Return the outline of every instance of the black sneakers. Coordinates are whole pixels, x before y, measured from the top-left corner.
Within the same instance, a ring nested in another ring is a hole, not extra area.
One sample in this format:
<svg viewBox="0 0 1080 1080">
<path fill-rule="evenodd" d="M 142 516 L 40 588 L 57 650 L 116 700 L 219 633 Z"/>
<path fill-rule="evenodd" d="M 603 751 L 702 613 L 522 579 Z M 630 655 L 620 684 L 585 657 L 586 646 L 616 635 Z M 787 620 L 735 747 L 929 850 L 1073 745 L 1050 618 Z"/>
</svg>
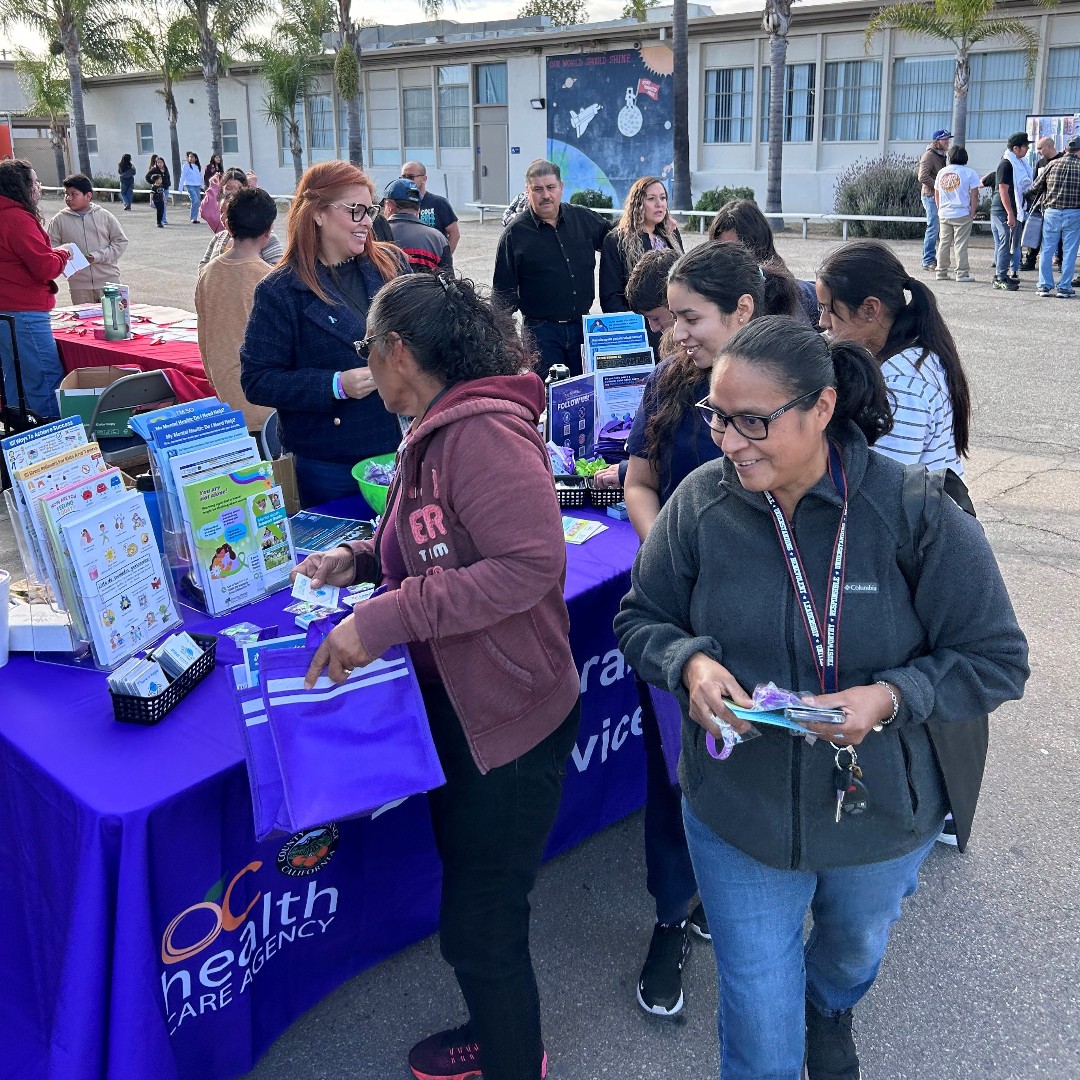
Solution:
<svg viewBox="0 0 1080 1080">
<path fill-rule="evenodd" d="M 712 941 L 712 936 L 709 927 L 708 920 L 702 904 L 699 900 L 690 913 L 688 919 L 688 926 L 691 931 L 704 941 Z"/>
<path fill-rule="evenodd" d="M 822 1014 L 807 999 L 806 1004 L 806 1080 L 860 1080 L 860 1065 L 852 1031 L 852 1011 L 848 1010 L 833 1017 Z"/>
<path fill-rule="evenodd" d="M 681 923 L 671 925 L 655 924 L 647 957 L 642 969 L 636 993 L 638 1003 L 646 1011 L 654 1015 L 673 1016 L 680 1012 L 685 1004 L 681 976 L 682 969 L 691 947 L 688 932 L 688 921 L 684 919 Z"/>
<path fill-rule="evenodd" d="M 999 289 L 1010 291 L 1017 291 L 1019 288 L 1019 281 L 1008 277 L 1003 278 L 995 275 L 993 282 L 993 287 Z"/>
</svg>

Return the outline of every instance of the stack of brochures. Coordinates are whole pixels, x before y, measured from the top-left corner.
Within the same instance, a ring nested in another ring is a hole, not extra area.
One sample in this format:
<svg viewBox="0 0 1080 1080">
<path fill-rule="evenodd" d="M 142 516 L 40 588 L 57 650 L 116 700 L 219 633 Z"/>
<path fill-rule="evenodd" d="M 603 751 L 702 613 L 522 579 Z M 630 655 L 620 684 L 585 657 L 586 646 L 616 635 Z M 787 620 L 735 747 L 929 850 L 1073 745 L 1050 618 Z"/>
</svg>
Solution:
<svg viewBox="0 0 1080 1080">
<path fill-rule="evenodd" d="M 166 553 L 173 575 L 187 580 L 188 591 L 197 594 L 209 614 L 223 614 L 285 586 L 296 559 L 281 487 L 275 487 L 271 462 L 262 459 L 255 439 L 248 434 L 243 414 L 215 399 L 203 399 L 132 417 L 131 427 L 147 441 L 165 527 Z"/>
<path fill-rule="evenodd" d="M 49 586 L 56 605 L 69 612 L 74 642 L 87 641 L 98 664 L 111 669 L 180 621 L 171 590 L 166 585 L 163 565 L 142 493 L 127 490 L 119 470 L 107 466 L 96 443 L 89 442 L 78 418 L 69 418 L 2 440 L 0 446 L 13 481 L 8 501 L 19 536 L 29 581 Z"/>
</svg>

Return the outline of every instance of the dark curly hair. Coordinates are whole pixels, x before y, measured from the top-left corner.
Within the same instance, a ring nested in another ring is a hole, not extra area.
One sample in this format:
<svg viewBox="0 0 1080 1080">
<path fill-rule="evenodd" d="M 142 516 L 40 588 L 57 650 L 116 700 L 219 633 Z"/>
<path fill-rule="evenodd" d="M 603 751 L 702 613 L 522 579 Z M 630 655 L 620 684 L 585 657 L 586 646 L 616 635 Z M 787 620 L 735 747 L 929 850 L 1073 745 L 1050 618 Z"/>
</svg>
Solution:
<svg viewBox="0 0 1080 1080">
<path fill-rule="evenodd" d="M 744 245 L 711 241 L 694 249 L 679 259 L 669 273 L 668 284 L 678 283 L 702 296 L 728 315 L 735 311 L 741 296 L 748 295 L 754 302 L 753 319 L 765 314 L 795 316 L 798 303 L 797 288 L 791 275 L 770 265 L 761 268 Z M 695 388 L 705 374 L 682 350 L 677 350 L 658 373 L 654 389 L 658 407 L 645 426 L 645 457 L 656 470 L 663 484 L 668 468 L 675 431 L 693 405 Z"/>
<path fill-rule="evenodd" d="M 810 395 L 820 388 L 831 385 L 837 392 L 835 409 L 828 430 L 835 435 L 849 420 L 857 425 L 871 445 L 893 429 L 893 411 L 880 365 L 866 348 L 852 341 L 827 342 L 822 335 L 791 318 L 783 316 L 767 316 L 752 321 L 738 331 L 724 347 L 721 356 L 737 360 L 762 370 L 793 398 Z M 795 407 L 807 412 L 816 403 L 817 398 Z"/>
<path fill-rule="evenodd" d="M 967 456 L 972 406 L 969 386 L 956 344 L 940 311 L 934 294 L 925 284 L 911 277 L 888 245 L 877 239 L 860 239 L 846 243 L 828 255 L 817 272 L 817 277 L 828 289 L 834 306 L 838 301 L 853 315 L 871 295 L 879 299 L 893 321 L 887 339 L 877 358 L 880 363 L 910 348 L 921 350 L 914 366 L 919 369 L 930 353 L 936 354 L 943 370 L 953 414 L 953 435 L 957 456 Z"/>
<path fill-rule="evenodd" d="M 19 204 L 39 222 L 43 224 L 43 219 L 37 203 L 33 197 L 33 165 L 25 159 L 9 159 L 0 161 L 0 194 Z"/>
<path fill-rule="evenodd" d="M 394 278 L 381 288 L 372 303 L 367 318 L 368 337 L 390 332 L 397 333 L 409 348 L 421 369 L 451 386 L 464 381 L 486 377 L 513 375 L 532 368 L 534 361 L 523 345 L 510 315 L 481 295 L 476 284 L 469 279 L 455 279 L 446 274 L 418 274 Z"/>
</svg>

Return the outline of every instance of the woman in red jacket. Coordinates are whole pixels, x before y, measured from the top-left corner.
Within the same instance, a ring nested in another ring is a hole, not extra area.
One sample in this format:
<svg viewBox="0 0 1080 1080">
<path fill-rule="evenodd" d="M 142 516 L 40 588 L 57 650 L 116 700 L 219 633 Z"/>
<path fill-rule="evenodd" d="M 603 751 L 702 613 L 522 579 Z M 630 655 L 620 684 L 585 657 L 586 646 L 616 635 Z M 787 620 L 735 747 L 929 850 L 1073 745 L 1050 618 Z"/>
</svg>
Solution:
<svg viewBox="0 0 1080 1080">
<path fill-rule="evenodd" d="M 13 316 L 26 404 L 38 417 L 51 418 L 59 416 L 55 392 L 64 374 L 51 330 L 49 312 L 55 305 L 56 281 L 70 257 L 69 247 L 53 249 L 44 228 L 38 205 L 41 189 L 36 173 L 28 161 L 16 159 L 0 161 L 0 313 Z M 10 335 L 6 328 L 0 328 L 0 357 L 2 361 L 4 402 L 13 407 L 18 399 Z"/>
<path fill-rule="evenodd" d="M 444 868 L 440 933 L 442 952 L 456 973 L 471 1019 L 465 1026 L 426 1038 L 409 1053 L 410 1068 L 420 1080 L 479 1077 L 489 1080 L 539 1080 L 546 1072 L 537 988 L 529 952 L 529 897 L 560 799 L 563 768 L 577 736 L 580 687 L 568 640 L 569 619 L 563 597 L 565 543 L 545 445 L 536 430 L 545 395 L 508 317 L 478 297 L 470 282 L 417 274 L 388 282 L 373 300 L 361 348 L 387 411 L 415 417 L 397 452 L 397 472 L 376 538 L 310 557 L 297 569 L 318 584 L 381 581 L 389 590 L 365 602 L 334 630 L 311 664 L 309 685 L 328 664 L 330 678 L 338 683 L 397 643 L 409 642 L 447 784 L 429 795 L 435 837 Z"/>
</svg>

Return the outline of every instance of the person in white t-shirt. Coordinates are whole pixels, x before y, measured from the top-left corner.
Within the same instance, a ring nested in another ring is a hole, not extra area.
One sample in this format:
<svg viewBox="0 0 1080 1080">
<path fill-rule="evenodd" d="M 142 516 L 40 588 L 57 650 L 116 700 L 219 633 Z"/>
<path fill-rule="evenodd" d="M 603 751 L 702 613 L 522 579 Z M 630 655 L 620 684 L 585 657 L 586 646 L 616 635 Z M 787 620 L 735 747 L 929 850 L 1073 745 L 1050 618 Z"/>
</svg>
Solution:
<svg viewBox="0 0 1080 1080">
<path fill-rule="evenodd" d="M 954 253 L 956 266 L 955 277 L 956 282 L 974 282 L 974 277 L 969 273 L 968 242 L 979 199 L 980 178 L 976 171 L 967 165 L 968 155 L 964 146 L 953 146 L 948 153 L 948 163 L 937 175 L 935 182 L 935 196 L 940 224 L 937 252 L 937 280 L 948 280 L 951 249 Z"/>
</svg>

